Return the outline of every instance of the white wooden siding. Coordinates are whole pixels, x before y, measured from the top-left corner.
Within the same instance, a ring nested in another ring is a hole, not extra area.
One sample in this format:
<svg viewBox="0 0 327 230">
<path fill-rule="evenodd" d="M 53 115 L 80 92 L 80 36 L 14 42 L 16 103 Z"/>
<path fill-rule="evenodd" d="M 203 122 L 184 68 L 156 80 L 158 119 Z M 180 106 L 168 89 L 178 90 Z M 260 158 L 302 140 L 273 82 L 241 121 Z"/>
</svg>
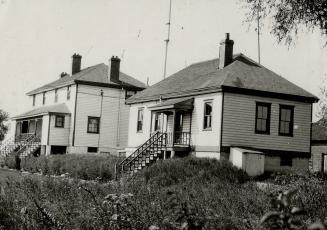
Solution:
<svg viewBox="0 0 327 230">
<path fill-rule="evenodd" d="M 46 115 L 42 117 L 42 130 L 41 145 L 47 145 L 48 143 L 48 139 L 49 123 L 49 115 Z"/>
<path fill-rule="evenodd" d="M 78 88 L 77 104 L 76 113 L 75 147 L 95 147 L 115 149 L 116 150 L 125 148 L 127 144 L 127 137 L 129 110 L 129 106 L 125 105 L 125 92 L 120 89 L 99 87 L 83 85 L 79 85 Z M 88 116 L 100 117 L 101 113 L 101 97 L 100 93 L 102 89 L 103 93 L 102 112 L 100 123 L 100 133 L 98 134 L 87 133 Z"/>
<path fill-rule="evenodd" d="M 190 125 L 189 123 L 192 119 L 191 136 L 191 145 L 198 146 L 205 152 L 209 149 L 208 151 L 215 152 L 219 149 L 221 126 L 221 118 L 222 98 L 221 93 L 216 93 L 214 94 L 195 96 L 194 103 L 194 108 L 192 113 L 192 117 L 184 114 L 183 127 L 183 131 L 188 132 Z M 146 103 L 132 104 L 130 108 L 129 129 L 129 136 L 128 147 L 134 148 L 142 144 L 149 138 L 150 134 L 151 116 L 151 112 L 148 107 L 156 104 L 159 102 L 148 102 Z M 207 100 L 212 100 L 213 104 L 212 125 L 212 131 L 203 131 L 203 125 L 204 103 Z M 138 108 L 144 108 L 143 132 L 136 132 L 137 122 L 137 114 Z M 167 132 L 171 132 L 173 125 L 173 118 L 171 114 L 168 117 Z M 214 151 L 211 149 L 216 149 Z"/>
<path fill-rule="evenodd" d="M 224 106 L 223 129 L 223 133 L 222 142 L 223 146 L 242 146 L 266 149 L 283 150 L 305 152 L 310 152 L 310 135 L 311 113 L 311 105 L 308 103 L 297 102 L 279 99 L 245 95 L 230 93 L 224 93 Z M 271 103 L 271 112 L 270 135 L 259 134 L 255 134 L 255 125 L 256 101 Z M 293 137 L 279 136 L 278 132 L 279 122 L 279 104 L 292 105 L 294 106 L 294 126 Z"/>
<path fill-rule="evenodd" d="M 204 151 L 210 151 L 211 147 L 215 147 L 216 150 L 218 150 L 220 146 L 221 122 L 222 97 L 222 93 L 217 93 L 213 94 L 196 96 L 194 100 L 194 107 L 192 115 L 191 140 L 191 144 L 196 148 L 194 149 L 200 148 Z M 203 130 L 204 102 L 208 100 L 212 100 L 213 111 L 212 112 L 212 129 L 209 131 Z"/>
<path fill-rule="evenodd" d="M 68 146 L 69 144 L 69 138 L 71 127 L 70 120 L 71 116 L 69 115 L 65 115 L 64 127 L 63 128 L 55 127 L 55 119 L 56 115 L 52 114 L 51 116 L 50 114 L 50 126 L 49 133 L 50 131 L 49 141 L 49 145 Z"/>
<path fill-rule="evenodd" d="M 316 172 L 322 171 L 322 153 L 327 154 L 327 145 L 325 144 L 313 144 L 311 148 L 311 153 L 312 169 L 315 173 Z"/>
</svg>

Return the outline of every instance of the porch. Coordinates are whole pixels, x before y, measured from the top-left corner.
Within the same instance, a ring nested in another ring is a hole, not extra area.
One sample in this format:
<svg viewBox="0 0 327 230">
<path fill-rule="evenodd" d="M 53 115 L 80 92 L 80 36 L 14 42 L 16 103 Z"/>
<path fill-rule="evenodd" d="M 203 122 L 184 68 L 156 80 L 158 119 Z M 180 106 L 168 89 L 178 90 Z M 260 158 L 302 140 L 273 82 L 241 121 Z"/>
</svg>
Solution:
<svg viewBox="0 0 327 230">
<path fill-rule="evenodd" d="M 178 151 L 185 152 L 190 151 L 191 141 L 191 126 L 192 120 L 193 102 L 193 98 L 182 98 L 177 99 L 171 99 L 149 107 L 149 109 L 151 112 L 151 121 L 150 130 L 151 135 L 156 132 L 166 133 L 165 148 L 168 151 Z"/>
</svg>

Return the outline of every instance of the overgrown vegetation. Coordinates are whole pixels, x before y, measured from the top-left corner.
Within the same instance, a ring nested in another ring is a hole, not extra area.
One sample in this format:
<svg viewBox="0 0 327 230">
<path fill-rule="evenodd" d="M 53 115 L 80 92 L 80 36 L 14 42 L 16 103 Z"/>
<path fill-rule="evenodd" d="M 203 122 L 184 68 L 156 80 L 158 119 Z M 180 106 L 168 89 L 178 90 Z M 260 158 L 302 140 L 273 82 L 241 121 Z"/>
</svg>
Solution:
<svg viewBox="0 0 327 230">
<path fill-rule="evenodd" d="M 20 168 L 25 171 L 33 173 L 41 173 L 45 175 L 58 175 L 66 174 L 71 177 L 76 178 L 88 180 L 92 180 L 107 181 L 114 179 L 115 169 L 115 164 L 122 159 L 118 157 L 110 155 L 104 155 L 96 154 L 98 155 L 82 154 L 69 154 L 65 155 L 55 155 L 35 157 L 31 156 L 23 159 L 20 162 Z M 8 157 L 5 162 L 5 165 L 10 168 L 17 169 L 17 160 L 13 157 Z"/>
<path fill-rule="evenodd" d="M 4 123 L 8 121 L 9 115 L 9 114 L 1 109 L 0 110 L 0 142 L 4 139 L 6 134 L 7 134 L 8 128 L 8 126 Z"/>
<path fill-rule="evenodd" d="M 0 229 L 154 229 L 269 229 L 269 227 L 261 225 L 260 218 L 270 211 L 281 211 L 274 202 L 269 202 L 280 193 L 280 188 L 284 191 L 297 188 L 297 192 L 293 197 L 293 206 L 305 211 L 301 217 L 301 225 L 298 229 L 305 229 L 310 224 L 319 219 L 323 221 L 327 215 L 327 208 L 324 207 L 327 201 L 327 186 L 324 180 L 315 177 L 278 175 L 265 181 L 274 183 L 278 189 L 260 190 L 254 181 L 249 178 L 241 171 L 233 167 L 227 162 L 205 159 L 186 158 L 160 161 L 139 173 L 129 178 L 123 178 L 121 182 L 112 181 L 106 184 L 95 182 L 85 182 L 66 180 L 58 178 L 47 178 L 43 180 L 27 177 L 23 181 L 2 183 L 0 193 Z"/>
</svg>

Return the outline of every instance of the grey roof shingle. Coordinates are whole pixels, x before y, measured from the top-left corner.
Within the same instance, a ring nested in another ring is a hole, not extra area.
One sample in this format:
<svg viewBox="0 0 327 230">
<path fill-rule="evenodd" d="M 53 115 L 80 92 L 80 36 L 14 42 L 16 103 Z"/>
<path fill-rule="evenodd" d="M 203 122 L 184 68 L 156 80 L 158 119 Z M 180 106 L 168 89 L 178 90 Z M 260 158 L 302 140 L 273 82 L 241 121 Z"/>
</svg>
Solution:
<svg viewBox="0 0 327 230">
<path fill-rule="evenodd" d="M 48 106 L 44 106 L 37 108 L 34 109 L 21 114 L 14 117 L 11 118 L 13 119 L 17 119 L 22 118 L 39 116 L 51 113 L 56 113 L 69 114 L 71 113 L 66 104 L 64 103 L 60 104 L 52 105 Z"/>
<path fill-rule="evenodd" d="M 80 81 L 92 83 L 99 83 L 117 85 L 119 84 L 110 81 L 108 77 L 108 66 L 103 63 L 97 65 L 86 68 L 77 73 L 72 76 L 68 75 L 50 83 L 31 91 L 26 94 L 31 95 L 42 92 L 47 91 L 69 85 L 74 84 L 75 81 Z M 145 84 L 126 74 L 120 72 L 119 80 L 121 81 L 123 86 L 128 87 L 134 87 L 142 89 L 145 88 Z"/>
<path fill-rule="evenodd" d="M 203 91 L 208 92 L 211 90 L 218 90 L 225 86 L 235 88 L 260 91 L 299 96 L 309 98 L 316 100 L 317 98 L 312 94 L 299 87 L 254 61 L 242 54 L 234 55 L 234 59 L 231 64 L 222 69 L 218 69 L 218 59 L 211 60 L 193 64 L 185 68 L 165 79 L 135 95 L 128 99 L 126 103 L 130 104 L 137 103 L 146 101 L 157 100 L 160 96 L 165 99 L 170 98 L 184 96 L 188 95 L 193 92 Z"/>
</svg>

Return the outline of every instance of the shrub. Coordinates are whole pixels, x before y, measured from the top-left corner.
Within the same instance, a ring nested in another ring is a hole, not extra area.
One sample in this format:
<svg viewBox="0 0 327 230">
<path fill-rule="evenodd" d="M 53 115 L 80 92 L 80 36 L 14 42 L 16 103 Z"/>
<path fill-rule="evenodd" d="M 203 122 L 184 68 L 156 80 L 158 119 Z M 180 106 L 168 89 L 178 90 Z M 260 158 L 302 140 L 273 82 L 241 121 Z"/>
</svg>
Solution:
<svg viewBox="0 0 327 230">
<path fill-rule="evenodd" d="M 96 154 L 92 155 L 88 154 L 69 154 L 65 155 L 55 155 L 35 157 L 31 156 L 23 159 L 21 165 L 22 165 L 22 169 L 33 173 L 38 172 L 47 175 L 61 175 L 67 173 L 72 177 L 82 179 L 89 180 L 93 180 L 108 181 L 114 179 L 115 168 L 115 164 L 121 160 L 121 158 L 109 155 L 100 155 Z"/>
<path fill-rule="evenodd" d="M 221 161 L 214 159 L 201 158 L 187 157 L 189 158 L 172 159 L 168 160 L 160 161 L 153 165 L 149 167 L 144 169 L 141 173 L 147 183 L 155 184 L 159 186 L 168 186 L 181 183 L 187 180 L 192 180 L 192 183 L 231 182 L 229 183 L 243 183 L 249 179 L 245 172 L 233 166 L 230 162 L 226 161 Z"/>
</svg>

